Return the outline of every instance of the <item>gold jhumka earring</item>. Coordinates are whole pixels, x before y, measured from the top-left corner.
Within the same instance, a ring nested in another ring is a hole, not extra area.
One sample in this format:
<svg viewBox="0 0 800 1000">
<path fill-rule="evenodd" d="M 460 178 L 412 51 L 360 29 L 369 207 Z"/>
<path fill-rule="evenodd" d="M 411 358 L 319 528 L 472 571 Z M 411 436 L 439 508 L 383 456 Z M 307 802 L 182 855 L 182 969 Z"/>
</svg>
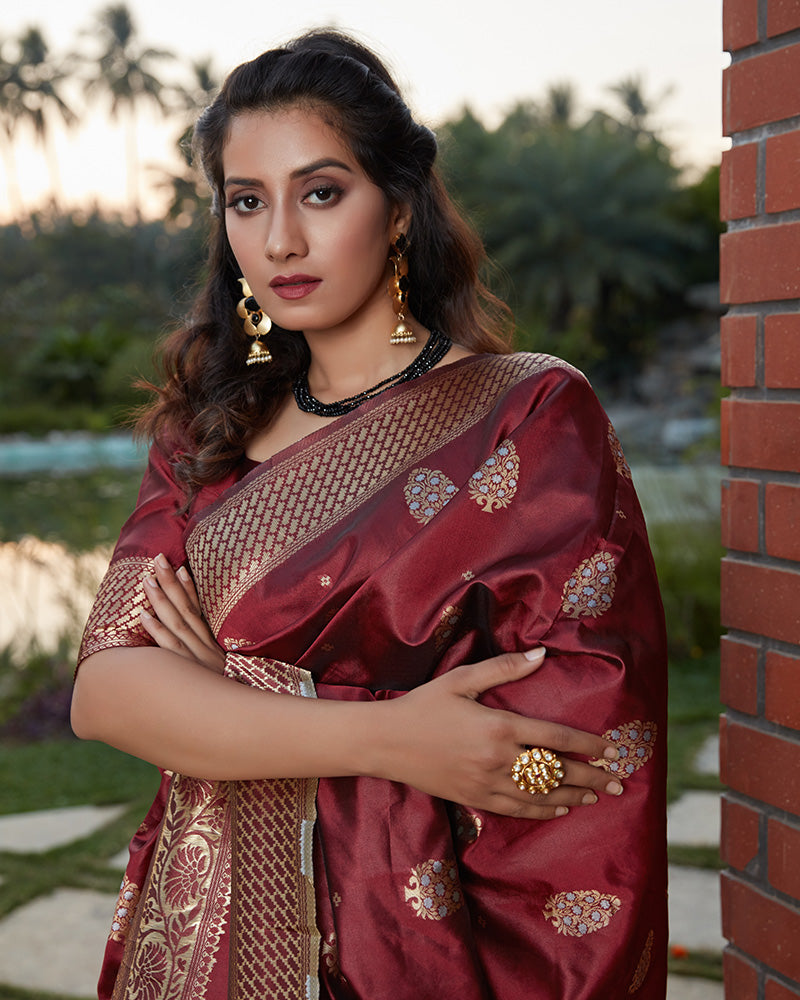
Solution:
<svg viewBox="0 0 800 1000">
<path fill-rule="evenodd" d="M 251 291 L 245 278 L 239 278 L 239 282 L 242 288 L 243 298 L 237 303 L 237 314 L 243 321 L 244 332 L 253 339 L 246 362 L 247 366 L 259 363 L 268 363 L 272 361 L 272 356 L 268 348 L 260 339 L 268 334 L 272 326 L 272 322 L 259 306 Z"/>
<path fill-rule="evenodd" d="M 412 329 L 405 324 L 405 310 L 410 284 L 408 276 L 408 260 L 406 252 L 408 247 L 408 241 L 404 233 L 399 233 L 390 245 L 389 258 L 393 268 L 393 274 L 390 279 L 388 289 L 397 318 L 397 322 L 390 338 L 390 343 L 394 345 L 412 343 L 416 343 L 416 338 Z"/>
</svg>

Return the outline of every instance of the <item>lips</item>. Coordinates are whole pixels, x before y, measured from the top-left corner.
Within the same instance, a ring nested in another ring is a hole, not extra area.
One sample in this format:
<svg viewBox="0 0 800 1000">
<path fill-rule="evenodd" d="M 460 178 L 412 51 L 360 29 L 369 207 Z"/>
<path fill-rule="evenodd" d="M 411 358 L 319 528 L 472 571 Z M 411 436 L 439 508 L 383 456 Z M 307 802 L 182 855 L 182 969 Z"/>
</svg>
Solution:
<svg viewBox="0 0 800 1000">
<path fill-rule="evenodd" d="M 281 275 L 277 276 L 270 282 L 270 286 L 274 293 L 284 299 L 300 299 L 314 291 L 322 283 L 320 278 L 304 274 L 295 274 L 287 276 Z"/>
</svg>

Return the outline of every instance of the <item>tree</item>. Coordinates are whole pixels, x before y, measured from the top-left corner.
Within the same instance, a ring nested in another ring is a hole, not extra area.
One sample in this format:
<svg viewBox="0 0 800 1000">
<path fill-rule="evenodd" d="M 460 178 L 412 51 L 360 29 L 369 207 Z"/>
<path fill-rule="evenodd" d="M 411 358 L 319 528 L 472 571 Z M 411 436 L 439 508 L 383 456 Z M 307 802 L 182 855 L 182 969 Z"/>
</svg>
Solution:
<svg viewBox="0 0 800 1000">
<path fill-rule="evenodd" d="M 647 305 L 680 286 L 679 258 L 694 239 L 693 228 L 673 210 L 678 194 L 678 173 L 664 144 L 641 129 L 598 113 L 577 126 L 555 110 L 551 93 L 549 113 L 530 103 L 515 107 L 492 133 L 467 112 L 444 130 L 445 168 L 462 203 L 476 221 L 490 253 L 513 284 L 511 299 L 522 327 L 543 332 L 544 343 L 529 342 L 524 346 L 550 348 L 556 338 L 579 328 L 590 348 L 588 361 L 604 361 L 607 371 L 616 376 L 637 363 L 645 342 Z"/>
<path fill-rule="evenodd" d="M 74 124 L 78 118 L 62 96 L 61 89 L 67 75 L 51 58 L 48 46 L 40 29 L 30 26 L 15 42 L 7 42 L 0 47 L 0 116 L 5 140 L 6 157 L 9 168 L 9 195 L 19 217 L 22 213 L 22 202 L 13 159 L 13 147 L 20 125 L 29 125 L 44 149 L 50 174 L 54 204 L 59 202 L 60 188 L 57 161 L 51 142 L 51 115 L 54 110 L 68 126 Z M 7 60 L 3 54 L 14 45 L 15 51 L 13 59 Z"/>
<path fill-rule="evenodd" d="M 128 199 L 137 217 L 140 217 L 139 170 L 137 147 L 137 110 L 143 102 L 150 102 L 164 114 L 169 108 L 168 97 L 169 91 L 154 72 L 154 63 L 175 58 L 171 52 L 149 48 L 142 48 L 136 36 L 136 30 L 130 11 L 124 3 L 105 7 L 96 17 L 96 25 L 92 34 L 98 37 L 102 47 L 99 60 L 92 60 L 98 71 L 86 80 L 87 95 L 104 94 L 110 99 L 110 113 L 112 120 L 117 120 L 123 111 L 126 119 L 127 143 Z"/>
</svg>

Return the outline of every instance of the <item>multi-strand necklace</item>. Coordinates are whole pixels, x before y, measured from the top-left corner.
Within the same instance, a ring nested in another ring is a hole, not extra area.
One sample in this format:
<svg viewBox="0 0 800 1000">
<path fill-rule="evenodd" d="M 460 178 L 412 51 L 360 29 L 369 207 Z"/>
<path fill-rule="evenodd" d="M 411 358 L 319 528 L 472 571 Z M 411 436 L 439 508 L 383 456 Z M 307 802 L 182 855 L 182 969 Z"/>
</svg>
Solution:
<svg viewBox="0 0 800 1000">
<path fill-rule="evenodd" d="M 328 417 L 339 416 L 350 412 L 365 402 L 395 386 L 416 378 L 429 371 L 444 358 L 453 343 L 447 336 L 437 331 L 432 330 L 422 350 L 405 369 L 383 380 L 372 387 L 350 397 L 330 403 L 324 403 L 312 395 L 309 388 L 307 371 L 300 375 L 293 384 L 292 388 L 297 405 L 302 411 Z"/>
</svg>

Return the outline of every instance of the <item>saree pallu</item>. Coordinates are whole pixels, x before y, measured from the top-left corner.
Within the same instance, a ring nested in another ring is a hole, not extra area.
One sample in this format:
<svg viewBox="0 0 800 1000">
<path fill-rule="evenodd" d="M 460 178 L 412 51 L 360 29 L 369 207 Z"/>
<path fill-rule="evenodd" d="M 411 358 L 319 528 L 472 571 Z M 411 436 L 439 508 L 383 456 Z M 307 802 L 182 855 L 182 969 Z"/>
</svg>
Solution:
<svg viewBox="0 0 800 1000">
<path fill-rule="evenodd" d="M 546 646 L 546 662 L 532 676 L 482 695 L 482 703 L 604 734 L 620 747 L 620 760 L 599 764 L 621 779 L 625 791 L 546 822 L 507 818 L 436 799 L 401 784 L 369 777 L 220 783 L 168 774 L 146 821 L 135 838 L 101 978 L 100 995 L 133 998 L 335 998 L 339 1000 L 418 1000 L 424 998 L 568 1000 L 664 997 L 666 956 L 665 756 L 666 660 L 662 610 L 642 517 L 627 464 L 611 425 L 583 376 L 557 358 L 523 354 L 469 357 L 393 389 L 253 468 L 251 463 L 199 496 L 191 517 L 177 513 L 182 501 L 166 456 L 154 449 L 135 513 L 126 525 L 86 629 L 81 657 L 110 646 L 151 644 L 137 617 L 146 600 L 140 584 L 158 551 L 192 572 L 207 621 L 227 654 L 226 673 L 233 681 L 300 696 L 367 701 L 396 697 L 447 670 L 506 651 Z"/>
</svg>

